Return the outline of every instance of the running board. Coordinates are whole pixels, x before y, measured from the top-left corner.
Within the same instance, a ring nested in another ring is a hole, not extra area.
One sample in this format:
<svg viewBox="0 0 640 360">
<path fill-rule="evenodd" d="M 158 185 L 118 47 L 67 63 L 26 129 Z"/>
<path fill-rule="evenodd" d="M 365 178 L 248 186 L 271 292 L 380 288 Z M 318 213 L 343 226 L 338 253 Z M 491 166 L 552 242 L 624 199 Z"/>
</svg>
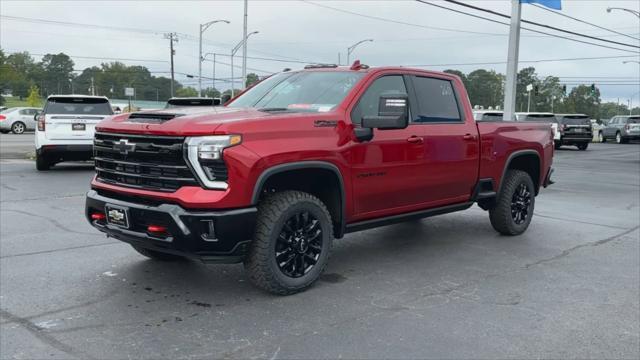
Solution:
<svg viewBox="0 0 640 360">
<path fill-rule="evenodd" d="M 456 204 L 435 208 L 423 210 L 407 213 L 374 219 L 357 222 L 346 225 L 345 233 L 355 232 L 378 227 L 390 225 L 411 220 L 419 219 L 467 209 L 473 205 L 473 202 L 466 202 L 464 203 Z"/>
</svg>

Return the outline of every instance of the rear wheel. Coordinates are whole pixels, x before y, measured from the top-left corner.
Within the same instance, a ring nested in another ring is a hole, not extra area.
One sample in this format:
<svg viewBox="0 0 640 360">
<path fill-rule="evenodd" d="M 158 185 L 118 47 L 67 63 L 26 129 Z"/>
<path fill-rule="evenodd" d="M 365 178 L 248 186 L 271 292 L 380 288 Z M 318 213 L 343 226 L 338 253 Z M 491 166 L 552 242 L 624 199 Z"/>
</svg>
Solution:
<svg viewBox="0 0 640 360">
<path fill-rule="evenodd" d="M 626 142 L 626 141 L 622 136 L 620 132 L 617 132 L 616 135 L 616 143 L 621 144 L 627 143 Z"/>
<path fill-rule="evenodd" d="M 45 171 L 50 169 L 51 165 L 51 164 L 45 156 L 36 151 L 36 169 L 39 171 Z"/>
<path fill-rule="evenodd" d="M 22 134 L 25 132 L 26 128 L 25 124 L 19 121 L 12 124 L 11 129 L 11 131 L 15 134 Z"/>
<path fill-rule="evenodd" d="M 177 255 L 160 252 L 137 246 L 131 245 L 135 250 L 142 255 L 154 260 L 163 261 L 180 261 L 185 260 L 185 258 Z"/>
<path fill-rule="evenodd" d="M 575 146 L 577 146 L 579 150 L 583 151 L 587 149 L 589 145 L 589 143 L 582 143 L 577 145 Z"/>
<path fill-rule="evenodd" d="M 606 138 L 604 136 L 602 132 L 599 132 L 598 136 L 599 140 L 599 142 L 604 143 L 606 142 Z"/>
<path fill-rule="evenodd" d="M 520 170 L 509 170 L 505 176 L 501 190 L 496 201 L 496 206 L 490 210 L 490 221 L 495 230 L 504 235 L 518 235 L 523 233 L 528 227 L 531 221 L 533 215 L 535 202 L 535 191 L 534 184 L 528 173 Z"/>
<path fill-rule="evenodd" d="M 325 205 L 315 196 L 299 191 L 284 191 L 267 197 L 259 203 L 256 231 L 249 253 L 244 263 L 252 282 L 257 286 L 269 292 L 281 295 L 293 294 L 307 289 L 318 279 L 328 262 L 333 240 L 333 227 L 330 215 Z"/>
</svg>

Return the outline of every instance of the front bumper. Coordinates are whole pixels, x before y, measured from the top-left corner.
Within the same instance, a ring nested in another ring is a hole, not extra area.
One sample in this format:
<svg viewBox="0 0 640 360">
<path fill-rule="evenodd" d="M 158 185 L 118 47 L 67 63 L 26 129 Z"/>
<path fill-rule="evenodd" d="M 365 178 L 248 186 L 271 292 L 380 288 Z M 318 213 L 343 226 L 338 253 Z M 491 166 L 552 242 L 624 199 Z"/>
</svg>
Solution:
<svg viewBox="0 0 640 360">
<path fill-rule="evenodd" d="M 90 224 L 109 236 L 133 245 L 153 250 L 201 260 L 206 263 L 234 263 L 241 262 L 247 251 L 248 245 L 254 234 L 257 211 L 255 207 L 231 210 L 209 211 L 189 211 L 175 204 L 158 204 L 129 201 L 99 194 L 96 190 L 87 192 L 85 214 Z M 91 215 L 95 213 L 106 213 L 106 205 L 116 206 L 127 210 L 129 227 L 125 228 L 114 225 L 102 220 L 92 220 Z M 147 232 L 149 224 L 167 228 L 166 233 L 161 236 Z"/>
</svg>

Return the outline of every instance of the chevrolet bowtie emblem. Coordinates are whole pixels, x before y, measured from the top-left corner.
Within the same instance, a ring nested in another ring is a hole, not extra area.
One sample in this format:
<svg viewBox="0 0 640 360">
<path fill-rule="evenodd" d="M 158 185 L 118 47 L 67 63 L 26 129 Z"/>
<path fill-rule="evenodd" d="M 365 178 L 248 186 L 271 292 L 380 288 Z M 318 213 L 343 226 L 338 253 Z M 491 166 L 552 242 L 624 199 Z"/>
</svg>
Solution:
<svg viewBox="0 0 640 360">
<path fill-rule="evenodd" d="M 117 151 L 122 155 L 126 155 L 130 152 L 134 152 L 136 147 L 136 143 L 129 143 L 127 139 L 121 139 L 119 142 L 113 145 L 113 149 Z"/>
</svg>

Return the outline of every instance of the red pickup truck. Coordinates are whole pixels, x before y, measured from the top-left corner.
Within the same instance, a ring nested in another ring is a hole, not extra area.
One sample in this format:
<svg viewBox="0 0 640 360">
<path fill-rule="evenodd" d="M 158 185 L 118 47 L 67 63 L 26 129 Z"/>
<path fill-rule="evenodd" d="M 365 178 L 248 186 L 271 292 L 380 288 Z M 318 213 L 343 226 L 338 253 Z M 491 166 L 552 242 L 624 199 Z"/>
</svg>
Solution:
<svg viewBox="0 0 640 360">
<path fill-rule="evenodd" d="M 153 259 L 168 260 L 195 258 L 208 263 L 244 263 L 251 280 L 262 289 L 279 294 L 291 294 L 306 289 L 316 281 L 328 263 L 333 240 L 348 233 L 389 224 L 467 209 L 475 203 L 488 212 L 492 226 L 503 235 L 518 235 L 526 230 L 533 216 L 535 196 L 552 181 L 553 133 L 549 124 L 528 122 L 475 122 L 467 94 L 460 78 L 450 74 L 398 67 L 369 68 L 356 62 L 352 67 L 310 66 L 300 71 L 287 71 L 270 77 L 219 108 L 173 108 L 164 110 L 116 115 L 98 124 L 93 148 L 96 172 L 86 199 L 86 216 L 92 225 L 109 236 L 131 244 L 140 253 Z"/>
</svg>

